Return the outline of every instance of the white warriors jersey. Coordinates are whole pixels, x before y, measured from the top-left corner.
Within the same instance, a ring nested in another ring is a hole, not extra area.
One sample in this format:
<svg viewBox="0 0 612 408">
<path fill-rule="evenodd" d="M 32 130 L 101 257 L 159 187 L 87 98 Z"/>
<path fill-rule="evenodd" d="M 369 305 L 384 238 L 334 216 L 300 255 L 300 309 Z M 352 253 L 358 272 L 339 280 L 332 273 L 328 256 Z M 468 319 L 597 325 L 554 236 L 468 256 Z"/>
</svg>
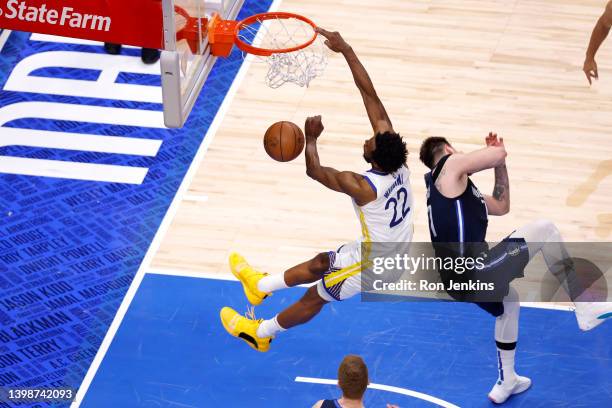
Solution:
<svg viewBox="0 0 612 408">
<path fill-rule="evenodd" d="M 407 166 L 403 166 L 394 173 L 383 173 L 372 169 L 363 174 L 376 193 L 376 199 L 363 206 L 359 206 L 353 201 L 354 207 L 362 228 L 362 240 L 366 242 L 408 242 L 412 241 L 413 229 L 412 215 L 413 209 L 413 197 L 409 179 L 410 173 Z"/>
</svg>

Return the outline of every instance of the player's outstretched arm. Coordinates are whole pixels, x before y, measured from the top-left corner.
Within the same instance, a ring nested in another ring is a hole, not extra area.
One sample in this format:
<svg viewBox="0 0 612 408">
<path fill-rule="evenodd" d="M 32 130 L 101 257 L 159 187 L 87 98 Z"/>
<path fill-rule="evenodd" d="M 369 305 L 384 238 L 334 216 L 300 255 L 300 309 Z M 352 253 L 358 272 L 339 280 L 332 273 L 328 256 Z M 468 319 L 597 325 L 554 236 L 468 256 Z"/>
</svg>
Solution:
<svg viewBox="0 0 612 408">
<path fill-rule="evenodd" d="M 320 116 L 316 116 L 307 118 L 305 126 L 306 149 L 305 147 L 306 169 L 307 175 L 325 186 L 335 191 L 344 193 L 352 197 L 358 205 L 364 205 L 376 199 L 376 194 L 365 178 L 358 174 L 347 171 L 339 171 L 333 168 L 321 166 L 317 149 L 317 140 L 324 128 Z"/>
<path fill-rule="evenodd" d="M 384 106 L 381 101 L 376 92 L 372 82 L 366 70 L 351 47 L 342 37 L 338 32 L 331 32 L 321 28 L 317 28 L 317 32 L 326 38 L 325 44 L 334 52 L 342 53 L 346 60 L 351 70 L 355 82 L 362 96 L 370 122 L 375 133 L 383 133 L 389 131 L 393 131 L 392 125 Z"/>
<path fill-rule="evenodd" d="M 445 166 L 448 172 L 453 174 L 459 178 L 468 175 L 488 169 L 495 168 L 505 163 L 505 158 L 507 154 L 504 145 L 500 146 L 491 146 L 465 154 L 454 154 L 450 157 Z"/>
<path fill-rule="evenodd" d="M 489 144 L 489 140 L 494 137 L 497 141 L 497 135 L 490 132 L 487 141 L 487 147 L 467 154 L 459 153 L 452 154 L 445 164 L 436 181 L 436 186 L 442 194 L 450 198 L 460 195 L 465 189 L 467 185 L 469 175 L 488 169 L 496 169 L 501 166 L 505 165 L 505 158 L 507 154 L 503 143 L 503 139 L 499 139 L 495 144 Z M 497 209 L 496 203 L 492 203 L 496 211 L 502 211 Z M 509 194 L 507 203 L 509 208 Z M 502 170 L 496 170 L 496 174 Z"/>
<path fill-rule="evenodd" d="M 597 51 L 607 36 L 612 26 L 612 1 L 609 1 L 602 15 L 598 20 L 592 32 L 583 67 L 583 70 L 590 85 L 592 82 L 592 78 L 598 79 L 598 70 L 595 58 Z"/>
</svg>

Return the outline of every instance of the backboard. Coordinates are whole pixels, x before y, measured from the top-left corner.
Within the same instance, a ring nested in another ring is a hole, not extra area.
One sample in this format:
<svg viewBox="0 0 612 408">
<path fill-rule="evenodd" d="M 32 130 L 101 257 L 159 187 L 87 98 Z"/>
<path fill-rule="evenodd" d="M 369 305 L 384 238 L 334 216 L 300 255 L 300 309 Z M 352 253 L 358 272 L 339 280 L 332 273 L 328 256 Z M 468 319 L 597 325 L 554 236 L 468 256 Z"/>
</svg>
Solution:
<svg viewBox="0 0 612 408">
<path fill-rule="evenodd" d="M 217 57 L 211 55 L 207 34 L 207 19 L 211 17 L 213 13 L 218 13 L 222 19 L 234 20 L 242 7 L 244 0 L 163 0 L 162 5 L 164 25 L 164 48 L 161 54 L 161 71 L 165 126 L 172 128 L 181 127 L 186 120 Z M 180 31 L 187 24 L 191 24 L 193 33 L 189 39 L 184 38 Z"/>
</svg>

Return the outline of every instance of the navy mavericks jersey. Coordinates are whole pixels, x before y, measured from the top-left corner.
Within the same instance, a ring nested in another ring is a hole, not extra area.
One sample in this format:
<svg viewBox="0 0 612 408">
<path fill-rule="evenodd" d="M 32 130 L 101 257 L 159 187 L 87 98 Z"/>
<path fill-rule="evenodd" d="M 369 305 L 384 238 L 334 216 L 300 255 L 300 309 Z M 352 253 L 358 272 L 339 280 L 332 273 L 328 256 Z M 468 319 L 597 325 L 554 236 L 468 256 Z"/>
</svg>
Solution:
<svg viewBox="0 0 612 408">
<path fill-rule="evenodd" d="M 464 192 L 456 198 L 448 198 L 442 195 L 435 186 L 435 182 L 450 155 L 447 155 L 441 159 L 435 168 L 429 173 L 425 173 L 425 181 L 427 188 L 427 200 L 430 235 L 432 243 L 458 243 L 452 247 L 456 249 L 458 256 L 465 256 L 477 249 L 472 245 L 470 249 L 462 243 L 484 243 L 488 224 L 488 211 L 483 196 L 472 181 L 468 177 L 468 183 Z M 478 250 L 483 249 L 478 244 Z"/>
</svg>

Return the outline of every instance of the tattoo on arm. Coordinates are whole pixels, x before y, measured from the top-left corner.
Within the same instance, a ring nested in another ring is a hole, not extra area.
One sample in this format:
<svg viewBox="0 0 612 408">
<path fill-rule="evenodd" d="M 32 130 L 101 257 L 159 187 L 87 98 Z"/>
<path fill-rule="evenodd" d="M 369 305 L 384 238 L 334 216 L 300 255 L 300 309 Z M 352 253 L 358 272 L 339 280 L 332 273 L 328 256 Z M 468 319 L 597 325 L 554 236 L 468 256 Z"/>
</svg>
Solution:
<svg viewBox="0 0 612 408">
<path fill-rule="evenodd" d="M 509 200 L 509 185 L 508 174 L 506 166 L 502 165 L 495 168 L 495 184 L 492 196 L 498 201 L 504 201 Z"/>
<path fill-rule="evenodd" d="M 493 196 L 496 200 L 501 201 L 503 200 L 506 189 L 506 186 L 502 184 L 496 184 L 494 188 L 493 195 Z"/>
</svg>

